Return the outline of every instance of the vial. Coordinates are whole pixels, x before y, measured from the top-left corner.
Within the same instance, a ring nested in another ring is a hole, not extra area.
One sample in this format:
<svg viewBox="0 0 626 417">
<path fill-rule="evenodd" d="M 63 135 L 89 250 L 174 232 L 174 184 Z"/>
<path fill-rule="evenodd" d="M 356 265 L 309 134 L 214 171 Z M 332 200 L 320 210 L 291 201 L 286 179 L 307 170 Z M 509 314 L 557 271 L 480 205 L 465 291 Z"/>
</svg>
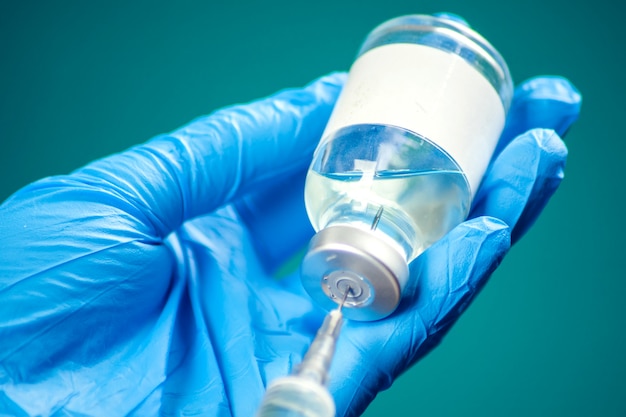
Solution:
<svg viewBox="0 0 626 417">
<path fill-rule="evenodd" d="M 311 296 L 327 309 L 332 309 L 350 287 L 344 307 L 345 317 L 357 320 L 376 320 L 391 314 L 399 303 L 409 276 L 408 264 L 467 217 L 472 200 L 486 170 L 503 128 L 513 92 L 511 76 L 503 58 L 483 37 L 456 19 L 424 15 L 411 15 L 392 19 L 375 28 L 365 39 L 313 157 L 305 184 L 305 199 L 308 215 L 316 232 L 303 259 L 301 273 L 304 287 Z"/>
</svg>

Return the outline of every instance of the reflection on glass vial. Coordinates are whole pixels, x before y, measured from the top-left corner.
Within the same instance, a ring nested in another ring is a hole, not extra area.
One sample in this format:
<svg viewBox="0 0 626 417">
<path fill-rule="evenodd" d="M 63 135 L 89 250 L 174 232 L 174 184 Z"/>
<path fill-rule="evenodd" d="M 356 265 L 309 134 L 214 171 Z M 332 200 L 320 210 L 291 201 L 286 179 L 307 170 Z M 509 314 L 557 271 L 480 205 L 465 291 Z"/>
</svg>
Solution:
<svg viewBox="0 0 626 417">
<path fill-rule="evenodd" d="M 352 226 L 371 230 L 392 245 L 397 245 L 408 260 L 415 257 L 465 218 L 469 208 L 470 192 L 466 177 L 456 163 L 442 150 L 412 132 L 389 125 L 364 124 L 345 127 L 336 132 L 318 151 L 328 153 L 315 161 L 308 175 L 305 196 L 308 209 L 315 229 L 320 230 L 331 225 L 348 223 Z M 345 159 L 356 142 L 370 154 L 358 156 L 372 159 Z"/>
<path fill-rule="evenodd" d="M 408 278 L 408 263 L 466 218 L 474 195 L 488 164 L 502 129 L 512 94 L 512 82 L 505 62 L 494 48 L 478 34 L 461 23 L 441 17 L 416 15 L 397 18 L 380 25 L 366 39 L 317 148 L 307 178 L 305 197 L 308 214 L 317 233 L 312 240 L 302 265 L 303 284 L 312 297 L 330 310 L 350 287 L 345 312 L 346 317 L 359 320 L 375 320 L 390 314 L 396 307 Z"/>
</svg>

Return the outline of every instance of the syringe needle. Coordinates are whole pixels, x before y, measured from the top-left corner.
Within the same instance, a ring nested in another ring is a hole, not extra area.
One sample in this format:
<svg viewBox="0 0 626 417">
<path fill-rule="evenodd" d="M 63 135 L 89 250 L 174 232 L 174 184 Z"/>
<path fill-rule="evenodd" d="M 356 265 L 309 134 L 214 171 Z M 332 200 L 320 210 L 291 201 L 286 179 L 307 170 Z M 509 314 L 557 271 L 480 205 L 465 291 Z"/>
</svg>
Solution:
<svg viewBox="0 0 626 417">
<path fill-rule="evenodd" d="M 371 231 L 376 230 L 377 227 L 382 216 L 384 210 L 384 206 L 381 205 L 378 210 L 375 216 L 371 226 Z"/>
<path fill-rule="evenodd" d="M 348 295 L 352 292 L 352 288 L 348 285 L 341 301 L 337 309 L 340 313 L 344 304 L 347 299 Z"/>
<path fill-rule="evenodd" d="M 323 323 L 301 363 L 290 376 L 277 380 L 270 386 L 256 417 L 266 417 L 278 415 L 306 416 L 317 415 L 330 417 L 335 415 L 333 400 L 325 386 L 328 379 L 328 373 L 335 350 L 335 346 L 340 332 L 343 321 L 341 310 L 352 291 L 351 287 L 347 286 L 341 301 L 336 309 L 330 311 L 325 318 Z M 318 409 L 326 412 L 318 414 Z"/>
<path fill-rule="evenodd" d="M 352 290 L 350 286 L 347 286 L 346 290 L 338 307 L 327 315 L 321 327 L 304 357 L 302 362 L 298 367 L 295 374 L 315 381 L 323 385 L 326 383 L 330 366 L 335 349 L 335 345 L 340 332 L 343 321 L 341 310 Z"/>
</svg>

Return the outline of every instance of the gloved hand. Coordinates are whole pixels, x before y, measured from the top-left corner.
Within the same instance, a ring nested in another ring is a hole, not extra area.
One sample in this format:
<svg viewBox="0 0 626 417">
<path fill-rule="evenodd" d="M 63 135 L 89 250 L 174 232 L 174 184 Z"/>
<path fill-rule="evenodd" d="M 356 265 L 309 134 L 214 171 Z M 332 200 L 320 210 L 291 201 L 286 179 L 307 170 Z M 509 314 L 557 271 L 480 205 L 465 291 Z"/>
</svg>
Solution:
<svg viewBox="0 0 626 417">
<path fill-rule="evenodd" d="M 256 103 L 224 109 L 147 143 L 93 163 L 69 175 L 43 179 L 20 190 L 0 206 L 0 414 L 79 416 L 162 415 L 253 416 L 268 382 L 287 373 L 300 361 L 324 315 L 302 290 L 297 272 L 279 281 L 266 272 L 281 263 L 312 236 L 302 202 L 302 177 L 346 76 L 337 74 L 322 78 L 303 89 L 288 90 Z M 577 116 L 581 97 L 567 81 L 559 78 L 537 78 L 518 87 L 501 148 L 477 196 L 471 217 L 410 265 L 414 282 L 395 315 L 375 323 L 347 322 L 339 342 L 330 388 L 337 402 L 338 415 L 358 415 L 381 389 L 387 388 L 396 376 L 431 349 L 469 304 L 514 241 L 532 224 L 563 176 L 566 149 L 559 137 Z"/>
</svg>

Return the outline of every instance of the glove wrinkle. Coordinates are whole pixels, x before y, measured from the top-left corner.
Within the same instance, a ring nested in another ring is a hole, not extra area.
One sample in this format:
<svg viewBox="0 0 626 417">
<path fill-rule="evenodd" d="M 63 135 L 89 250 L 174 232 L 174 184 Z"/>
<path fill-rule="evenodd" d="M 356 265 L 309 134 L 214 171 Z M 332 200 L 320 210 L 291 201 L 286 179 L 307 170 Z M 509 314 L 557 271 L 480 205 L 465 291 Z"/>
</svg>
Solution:
<svg viewBox="0 0 626 417">
<path fill-rule="evenodd" d="M 533 129 L 518 137 L 509 144 L 492 164 L 478 192 L 470 217 L 485 215 L 496 215 L 512 227 L 512 244 L 519 240 L 535 221 L 562 180 L 567 153 L 567 147 L 553 130 Z"/>
</svg>

